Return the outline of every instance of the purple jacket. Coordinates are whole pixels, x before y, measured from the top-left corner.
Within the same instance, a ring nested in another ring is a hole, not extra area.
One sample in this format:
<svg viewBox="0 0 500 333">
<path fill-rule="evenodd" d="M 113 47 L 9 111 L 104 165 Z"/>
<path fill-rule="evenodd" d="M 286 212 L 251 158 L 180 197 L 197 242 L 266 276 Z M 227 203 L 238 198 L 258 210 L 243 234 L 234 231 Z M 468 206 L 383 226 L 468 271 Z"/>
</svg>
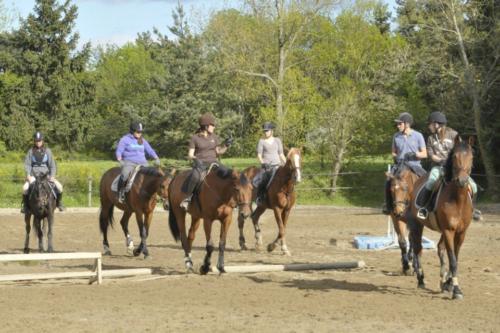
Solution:
<svg viewBox="0 0 500 333">
<path fill-rule="evenodd" d="M 127 161 L 139 164 L 143 164 L 148 163 L 146 159 L 145 154 L 154 159 L 158 159 L 158 156 L 147 141 L 143 137 L 143 144 L 141 145 L 138 143 L 136 138 L 131 134 L 127 134 L 121 138 L 118 144 L 116 151 L 116 155 L 117 159 L 121 159 Z"/>
</svg>

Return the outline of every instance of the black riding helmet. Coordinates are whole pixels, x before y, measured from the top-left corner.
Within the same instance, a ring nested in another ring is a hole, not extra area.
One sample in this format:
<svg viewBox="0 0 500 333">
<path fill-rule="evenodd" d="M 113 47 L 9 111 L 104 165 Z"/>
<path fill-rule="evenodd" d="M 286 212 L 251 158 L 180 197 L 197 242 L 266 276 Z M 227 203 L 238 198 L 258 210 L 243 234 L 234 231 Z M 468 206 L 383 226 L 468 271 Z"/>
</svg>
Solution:
<svg viewBox="0 0 500 333">
<path fill-rule="evenodd" d="M 130 133 L 136 133 L 134 132 L 142 133 L 144 128 L 142 123 L 137 121 L 133 121 L 130 125 Z"/>
<path fill-rule="evenodd" d="M 431 113 L 428 118 L 428 123 L 433 123 L 433 122 L 441 124 L 446 124 L 447 122 L 446 116 L 441 112 L 437 111 Z"/>
<path fill-rule="evenodd" d="M 36 131 L 33 136 L 33 140 L 36 142 L 43 141 L 44 139 L 44 137 L 42 133 L 38 131 Z"/>
<path fill-rule="evenodd" d="M 269 122 L 265 122 L 262 126 L 262 129 L 265 131 L 272 130 L 276 127 L 275 126 L 273 123 Z"/>
<path fill-rule="evenodd" d="M 411 125 L 413 124 L 413 118 L 411 114 L 407 112 L 403 112 L 397 117 L 399 118 L 394 119 L 394 122 L 401 123 L 399 122 L 408 123 Z"/>
</svg>

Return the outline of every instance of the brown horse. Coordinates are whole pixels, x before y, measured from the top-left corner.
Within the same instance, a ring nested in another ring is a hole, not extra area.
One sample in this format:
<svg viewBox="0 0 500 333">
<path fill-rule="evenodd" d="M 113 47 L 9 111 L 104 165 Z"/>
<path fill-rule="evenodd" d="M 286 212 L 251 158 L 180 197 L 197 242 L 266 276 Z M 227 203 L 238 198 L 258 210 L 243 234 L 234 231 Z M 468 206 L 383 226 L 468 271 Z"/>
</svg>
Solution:
<svg viewBox="0 0 500 333">
<path fill-rule="evenodd" d="M 220 272 L 224 272 L 224 255 L 227 233 L 232 220 L 233 209 L 239 205 L 243 214 L 250 215 L 251 211 L 251 197 L 252 189 L 251 184 L 246 177 L 235 171 L 222 169 L 214 170 L 210 169 L 199 188 L 198 194 L 194 196 L 188 208 L 188 212 L 191 216 L 191 225 L 188 236 L 186 230 L 186 211 L 179 205 L 186 196 L 180 189 L 191 171 L 186 171 L 179 174 L 173 179 L 169 189 L 169 202 L 170 206 L 169 221 L 170 230 L 175 240 L 180 240 L 185 253 L 184 261 L 188 272 L 194 270 L 191 255 L 192 244 L 195 237 L 195 233 L 199 226 L 202 218 L 206 239 L 206 253 L 203 264 L 200 268 L 200 274 L 206 274 L 210 269 L 211 254 L 215 248 L 211 237 L 212 221 L 217 220 L 222 221 L 219 244 L 219 254 L 217 267 Z"/>
<path fill-rule="evenodd" d="M 123 215 L 120 221 L 126 239 L 127 253 L 137 256 L 143 253 L 146 259 L 149 255 L 146 243 L 153 214 L 154 209 L 157 201 L 157 194 L 163 200 L 165 209 L 168 209 L 168 188 L 174 174 L 174 170 L 170 173 L 166 173 L 159 168 L 149 167 L 145 167 L 141 168 L 136 176 L 124 203 L 118 202 L 118 194 L 110 189 L 113 181 L 120 173 L 120 168 L 116 167 L 110 169 L 103 174 L 100 184 L 100 198 L 101 206 L 99 218 L 100 228 L 103 235 L 104 255 L 111 255 L 107 234 L 108 226 L 113 224 L 113 212 L 114 206 L 124 211 Z M 132 238 L 129 233 L 128 228 L 128 221 L 133 213 L 135 213 L 141 239 L 140 245 L 135 249 Z"/>
<path fill-rule="evenodd" d="M 266 209 L 272 209 L 278 226 L 278 233 L 277 237 L 272 243 L 268 244 L 267 249 L 271 253 L 279 242 L 281 245 L 282 254 L 290 255 L 285 239 L 285 231 L 290 212 L 296 201 L 295 184 L 301 181 L 301 151 L 297 148 L 291 148 L 288 153 L 285 165 L 279 167 L 267 189 L 266 200 L 254 210 L 251 216 L 255 231 L 256 245 L 256 249 L 260 250 L 262 246 L 262 242 L 261 227 L 259 221 L 260 216 L 264 213 Z M 240 246 L 242 250 L 247 250 L 243 230 L 245 218 L 244 214 L 240 214 L 238 218 L 238 224 L 240 233 L 239 240 Z M 261 168 L 251 167 L 244 170 L 243 173 L 247 178 L 252 180 L 261 170 Z M 255 200 L 256 196 L 256 191 L 254 191 L 252 199 Z"/>
<path fill-rule="evenodd" d="M 398 236 L 398 242 L 401 252 L 402 270 L 405 275 L 411 274 L 410 271 L 409 261 L 412 255 L 410 247 L 410 253 L 407 252 L 407 243 L 406 239 L 407 233 L 407 229 L 408 215 L 410 211 L 410 205 L 409 205 L 416 181 L 418 180 L 419 176 L 412 171 L 404 162 L 400 162 L 391 172 L 387 172 L 386 175 L 390 181 L 390 189 L 393 201 L 393 209 L 390 214 L 394 228 L 394 229 Z"/>
<path fill-rule="evenodd" d="M 435 214 L 430 212 L 428 219 L 422 220 L 417 217 L 418 207 L 416 207 L 415 201 L 419 191 L 425 183 L 426 177 L 419 179 L 415 185 L 415 189 L 411 197 L 411 218 L 409 222 L 410 232 L 410 241 L 414 250 L 413 264 L 418 280 L 418 287 L 425 287 L 423 270 L 421 265 L 422 243 L 422 234 L 424 226 L 441 233 L 441 237 L 438 246 L 438 254 L 440 262 L 441 289 L 451 291 L 454 299 L 462 299 L 463 295 L 458 283 L 457 271 L 458 255 L 467 230 L 471 222 L 473 209 L 468 183 L 473 163 L 472 137 L 467 143 L 457 136 L 454 148 L 449 157 L 446 174 L 452 177 L 443 185 L 437 198 Z M 448 255 L 449 273 L 446 272 L 444 255 L 445 249 Z"/>
</svg>

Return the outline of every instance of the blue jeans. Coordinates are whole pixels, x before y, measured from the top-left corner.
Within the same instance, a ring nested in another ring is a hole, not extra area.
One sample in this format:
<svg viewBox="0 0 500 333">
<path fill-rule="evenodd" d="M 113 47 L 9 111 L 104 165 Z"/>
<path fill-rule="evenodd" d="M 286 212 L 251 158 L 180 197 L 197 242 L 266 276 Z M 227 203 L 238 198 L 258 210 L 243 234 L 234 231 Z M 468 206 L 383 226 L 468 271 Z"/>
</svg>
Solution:
<svg viewBox="0 0 500 333">
<path fill-rule="evenodd" d="M 426 189 L 430 191 L 434 188 L 435 183 L 444 175 L 444 168 L 441 166 L 433 166 L 429 173 L 429 176 L 425 184 Z M 477 185 L 473 179 L 469 176 L 468 181 L 469 185 L 470 185 L 474 195 L 477 193 Z"/>
</svg>

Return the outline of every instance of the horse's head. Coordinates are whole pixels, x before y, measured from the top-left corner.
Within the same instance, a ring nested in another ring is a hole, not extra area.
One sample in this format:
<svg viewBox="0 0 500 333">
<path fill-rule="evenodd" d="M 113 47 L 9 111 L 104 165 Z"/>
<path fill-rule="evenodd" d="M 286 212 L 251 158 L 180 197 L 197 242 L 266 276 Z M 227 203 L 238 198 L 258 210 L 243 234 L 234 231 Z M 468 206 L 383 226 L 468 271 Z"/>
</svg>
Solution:
<svg viewBox="0 0 500 333">
<path fill-rule="evenodd" d="M 458 135 L 455 139 L 455 143 L 453 151 L 450 155 L 452 168 L 452 180 L 456 182 L 460 187 L 465 187 L 468 183 L 473 164 L 473 153 L 472 146 L 474 142 L 473 137 L 470 137 L 468 141 L 464 141 Z"/>
<path fill-rule="evenodd" d="M 52 190 L 50 186 L 47 173 L 37 177 L 35 182 L 33 186 L 31 197 L 35 205 L 34 212 L 38 212 L 40 215 L 45 212 L 49 205 L 52 194 Z"/>
<path fill-rule="evenodd" d="M 287 161 L 286 165 L 288 165 L 293 172 L 293 179 L 295 183 L 301 182 L 301 150 L 298 148 L 291 148 L 288 152 L 287 157 Z"/>
<path fill-rule="evenodd" d="M 176 171 L 177 170 L 173 169 L 169 172 L 165 172 L 162 170 L 163 175 L 161 178 L 157 193 L 163 203 L 163 207 L 166 211 L 167 210 L 169 209 L 168 199 L 169 187 L 172 180 L 175 174 Z"/>
<path fill-rule="evenodd" d="M 408 207 L 410 201 L 410 197 L 413 186 L 412 177 L 412 173 L 407 167 L 403 167 L 395 173 L 386 172 L 386 176 L 390 179 L 390 188 L 393 201 L 394 204 L 393 213 L 396 217 L 401 217 L 404 213 Z"/>
<path fill-rule="evenodd" d="M 252 212 L 251 207 L 253 187 L 252 183 L 245 173 L 239 173 L 233 170 L 231 176 L 233 184 L 233 200 L 235 200 L 237 205 L 239 209 L 239 213 L 242 218 L 246 218 L 250 216 Z"/>
</svg>

